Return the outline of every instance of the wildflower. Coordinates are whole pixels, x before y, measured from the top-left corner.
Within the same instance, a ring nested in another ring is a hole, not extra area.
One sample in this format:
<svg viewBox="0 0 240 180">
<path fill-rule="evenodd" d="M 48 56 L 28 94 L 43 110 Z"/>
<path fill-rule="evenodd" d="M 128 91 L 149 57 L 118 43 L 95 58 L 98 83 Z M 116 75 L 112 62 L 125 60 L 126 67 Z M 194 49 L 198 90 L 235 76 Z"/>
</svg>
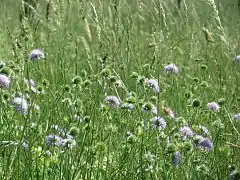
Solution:
<svg viewBox="0 0 240 180">
<path fill-rule="evenodd" d="M 220 107 L 216 102 L 211 102 L 207 104 L 208 108 L 213 111 L 217 111 L 221 108 Z"/>
<path fill-rule="evenodd" d="M 10 85 L 10 81 L 9 77 L 5 76 L 7 75 L 1 74 L 0 75 L 0 88 L 8 88 Z"/>
<path fill-rule="evenodd" d="M 207 149 L 209 151 L 211 151 L 213 147 L 213 143 L 211 142 L 209 138 L 204 138 L 200 140 L 199 145 L 200 148 Z"/>
<path fill-rule="evenodd" d="M 152 126 L 158 129 L 158 130 L 162 130 L 166 128 L 167 123 L 166 122 L 163 118 L 159 117 L 155 116 L 157 117 L 155 117 L 151 120 Z"/>
<path fill-rule="evenodd" d="M 130 111 L 131 110 L 134 108 L 134 105 L 130 103 L 125 103 L 121 105 L 122 110 L 123 109 L 126 109 Z"/>
<path fill-rule="evenodd" d="M 28 149 L 29 146 L 27 142 L 23 141 L 21 144 L 24 149 Z"/>
<path fill-rule="evenodd" d="M 233 115 L 233 119 L 236 120 L 240 120 L 240 113 Z"/>
<path fill-rule="evenodd" d="M 178 67 L 174 64 L 168 64 L 170 65 L 166 65 L 164 68 L 165 71 L 167 72 L 178 73 L 179 72 Z"/>
<path fill-rule="evenodd" d="M 146 86 L 151 88 L 155 91 L 154 92 L 158 93 L 159 92 L 159 88 L 158 81 L 154 79 L 146 79 L 145 82 Z"/>
<path fill-rule="evenodd" d="M 113 96 L 107 96 L 105 99 L 106 102 L 111 106 L 115 108 L 119 107 L 121 103 L 119 99 L 117 98 L 119 97 Z"/>
<path fill-rule="evenodd" d="M 236 61 L 240 63 L 240 55 L 238 55 L 234 58 L 235 60 Z"/>
<path fill-rule="evenodd" d="M 52 134 L 49 135 L 45 137 L 47 138 L 45 140 L 47 145 L 52 146 L 62 146 L 63 144 L 63 140 L 60 136 Z"/>
<path fill-rule="evenodd" d="M 29 59 L 32 60 L 40 59 L 45 58 L 44 52 L 40 49 L 35 49 L 31 51 L 29 55 Z"/>
<path fill-rule="evenodd" d="M 20 112 L 25 115 L 27 114 L 28 110 L 28 104 L 26 100 L 25 101 L 24 97 L 16 97 L 12 100 L 12 104 L 16 110 Z"/>
<path fill-rule="evenodd" d="M 181 159 L 181 153 L 178 151 L 177 151 L 172 158 L 172 163 L 175 167 L 176 166 L 180 163 Z"/>
<path fill-rule="evenodd" d="M 190 130 L 192 129 L 187 126 L 185 126 L 181 128 L 180 127 L 179 132 L 184 140 L 189 137 L 193 137 L 193 133 L 194 134 L 192 130 Z"/>
<path fill-rule="evenodd" d="M 132 135 L 134 135 L 129 131 L 128 130 L 127 135 L 128 137 Z"/>
</svg>

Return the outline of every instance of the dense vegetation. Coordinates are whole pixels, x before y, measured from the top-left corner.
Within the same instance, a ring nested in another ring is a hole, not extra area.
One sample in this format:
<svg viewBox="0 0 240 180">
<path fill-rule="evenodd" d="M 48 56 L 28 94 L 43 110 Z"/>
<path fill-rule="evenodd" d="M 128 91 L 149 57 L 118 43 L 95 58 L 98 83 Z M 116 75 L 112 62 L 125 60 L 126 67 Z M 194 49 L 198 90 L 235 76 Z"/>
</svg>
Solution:
<svg viewBox="0 0 240 180">
<path fill-rule="evenodd" d="M 0 99 L 0 175 L 1 179 L 80 179 L 84 180 L 95 179 L 192 179 L 229 179 L 240 180 L 240 175 L 240 56 L 240 35 L 240 12 L 237 1 L 231 0 L 168 1 L 164 0 L 89 0 L 60 0 L 56 1 L 44 0 L 35 3 L 31 0 L 20 1 L 4 0 L 0 5 L 0 34 L 1 38 L 0 45 Z"/>
</svg>

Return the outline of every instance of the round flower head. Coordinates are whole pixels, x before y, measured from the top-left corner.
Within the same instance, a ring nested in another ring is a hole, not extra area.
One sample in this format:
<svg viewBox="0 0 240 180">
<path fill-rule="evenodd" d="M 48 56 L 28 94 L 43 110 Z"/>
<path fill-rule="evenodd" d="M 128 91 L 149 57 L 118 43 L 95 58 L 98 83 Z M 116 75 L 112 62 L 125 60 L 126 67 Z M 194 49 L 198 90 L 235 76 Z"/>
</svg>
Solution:
<svg viewBox="0 0 240 180">
<path fill-rule="evenodd" d="M 193 133 L 194 134 L 192 130 L 190 130 L 192 129 L 187 126 L 185 126 L 179 129 L 179 133 L 180 133 L 183 139 L 185 139 L 189 137 L 193 137 Z"/>
<path fill-rule="evenodd" d="M 0 75 L 0 88 L 8 88 L 10 85 L 10 81 L 9 77 L 5 76 L 7 75 L 1 74 Z"/>
<path fill-rule="evenodd" d="M 240 120 L 240 113 L 233 115 L 233 119 L 236 120 Z"/>
<path fill-rule="evenodd" d="M 111 106 L 116 108 L 120 106 L 121 103 L 119 99 L 115 96 L 107 96 L 105 99 L 106 102 Z"/>
<path fill-rule="evenodd" d="M 35 49 L 31 51 L 29 55 L 29 59 L 32 60 L 40 59 L 45 58 L 44 52 L 40 49 Z"/>
<path fill-rule="evenodd" d="M 155 116 L 157 117 L 154 117 L 151 121 L 153 127 L 159 129 L 157 130 L 162 130 L 166 128 L 167 124 L 165 120 L 163 118 L 159 117 Z"/>
<path fill-rule="evenodd" d="M 207 104 L 208 108 L 213 111 L 219 111 L 220 107 L 216 102 L 211 102 Z"/>
<path fill-rule="evenodd" d="M 199 147 L 205 149 L 209 151 L 211 151 L 213 147 L 213 143 L 211 142 L 209 138 L 204 138 L 202 139 L 201 139 L 199 143 Z"/>
<path fill-rule="evenodd" d="M 47 145 L 52 146 L 62 146 L 63 144 L 63 140 L 60 136 L 52 134 L 49 135 L 45 137 L 47 138 L 45 140 Z"/>
<path fill-rule="evenodd" d="M 158 81 L 154 79 L 146 79 L 145 82 L 146 86 L 151 88 L 155 91 L 154 92 L 158 93 L 159 92 L 159 88 Z"/>
<path fill-rule="evenodd" d="M 27 114 L 28 110 L 28 104 L 26 100 L 22 97 L 16 97 L 12 100 L 12 104 L 15 109 L 16 110 L 20 112 L 25 115 Z"/>
<path fill-rule="evenodd" d="M 178 67 L 174 64 L 168 64 L 170 65 L 166 65 L 164 68 L 165 71 L 167 72 L 178 73 L 179 72 Z"/>
</svg>

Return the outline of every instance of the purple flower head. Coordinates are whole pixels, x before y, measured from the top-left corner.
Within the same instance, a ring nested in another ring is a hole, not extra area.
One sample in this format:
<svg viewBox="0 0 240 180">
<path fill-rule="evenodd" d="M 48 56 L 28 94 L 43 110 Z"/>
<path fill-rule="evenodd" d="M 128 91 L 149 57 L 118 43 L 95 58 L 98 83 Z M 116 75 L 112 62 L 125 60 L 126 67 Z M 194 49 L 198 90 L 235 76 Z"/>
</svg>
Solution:
<svg viewBox="0 0 240 180">
<path fill-rule="evenodd" d="M 28 104 L 26 100 L 25 101 L 24 97 L 16 97 L 12 100 L 12 104 L 16 111 L 18 111 L 23 114 L 26 115 L 28 111 Z"/>
<path fill-rule="evenodd" d="M 165 120 L 163 118 L 159 117 L 155 116 L 157 117 L 154 117 L 151 121 L 153 127 L 159 130 L 162 130 L 166 128 L 167 124 Z"/>
<path fill-rule="evenodd" d="M 0 88 L 9 88 L 10 86 L 11 81 L 10 81 L 9 77 L 5 76 L 7 75 L 1 74 L 0 75 Z"/>
<path fill-rule="evenodd" d="M 233 115 L 233 119 L 236 120 L 240 120 L 240 113 Z"/>
<path fill-rule="evenodd" d="M 29 55 L 29 59 L 32 60 L 40 59 L 45 58 L 44 52 L 40 49 L 35 49 L 31 51 Z"/>
<path fill-rule="evenodd" d="M 220 107 L 216 102 L 211 102 L 207 104 L 208 108 L 213 111 L 219 111 Z"/>
<path fill-rule="evenodd" d="M 192 129 L 187 126 L 185 126 L 181 128 L 180 127 L 179 132 L 184 140 L 189 137 L 193 137 L 194 134 L 192 130 L 190 130 Z"/>
<path fill-rule="evenodd" d="M 181 159 L 181 153 L 178 151 L 177 151 L 172 158 L 172 163 L 175 167 L 176 166 L 180 163 Z"/>
<path fill-rule="evenodd" d="M 209 138 L 202 138 L 199 143 L 198 146 L 201 148 L 205 149 L 209 151 L 211 151 L 213 147 L 213 143 L 211 142 Z"/>
<path fill-rule="evenodd" d="M 60 136 L 52 134 L 49 135 L 45 137 L 47 138 L 45 140 L 47 145 L 52 146 L 62 146 L 63 144 L 63 140 Z"/>
<path fill-rule="evenodd" d="M 154 79 L 146 79 L 145 82 L 146 86 L 151 88 L 155 91 L 154 92 L 158 93 L 159 92 L 159 88 L 158 81 Z"/>
<path fill-rule="evenodd" d="M 165 72 L 179 73 L 177 72 L 179 72 L 178 67 L 174 64 L 169 64 L 170 65 L 166 65 L 164 68 Z"/>
<path fill-rule="evenodd" d="M 115 96 L 107 96 L 105 99 L 106 102 L 111 106 L 115 108 L 118 108 L 119 107 L 121 103 L 119 99 Z"/>
</svg>

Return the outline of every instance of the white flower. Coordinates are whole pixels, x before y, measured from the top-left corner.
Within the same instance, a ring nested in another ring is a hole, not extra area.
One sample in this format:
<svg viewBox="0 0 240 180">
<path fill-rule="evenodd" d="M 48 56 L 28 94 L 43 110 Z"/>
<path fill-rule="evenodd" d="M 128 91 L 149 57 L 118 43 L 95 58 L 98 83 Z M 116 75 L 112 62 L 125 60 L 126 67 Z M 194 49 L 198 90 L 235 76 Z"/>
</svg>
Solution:
<svg viewBox="0 0 240 180">
<path fill-rule="evenodd" d="M 233 59 L 236 61 L 240 63 L 240 55 L 238 55 Z"/>
<path fill-rule="evenodd" d="M 240 120 L 240 113 L 233 115 L 233 119 L 236 120 Z"/>
<path fill-rule="evenodd" d="M 165 71 L 167 72 L 178 73 L 179 72 L 178 67 L 174 64 L 168 64 L 170 65 L 166 65 L 164 68 Z"/>
<path fill-rule="evenodd" d="M 155 117 L 151 120 L 152 126 L 158 129 L 158 130 L 162 130 L 166 128 L 167 124 L 165 120 L 163 118 L 159 117 L 155 116 L 157 117 Z"/>
<path fill-rule="evenodd" d="M 25 115 L 27 114 L 28 110 L 28 104 L 26 100 L 22 97 L 15 97 L 12 102 L 13 107 L 14 105 L 15 110 L 19 111 L 20 112 Z"/>
<path fill-rule="evenodd" d="M 116 108 L 120 106 L 121 103 L 119 99 L 115 96 L 107 96 L 105 99 L 106 102 L 111 106 Z"/>
<path fill-rule="evenodd" d="M 8 88 L 10 86 L 10 82 L 11 82 L 9 78 L 10 77 L 5 76 L 7 75 L 1 74 L 0 75 L 0 88 Z"/>
<path fill-rule="evenodd" d="M 146 86 L 152 88 L 157 94 L 159 92 L 159 88 L 158 81 L 154 79 L 146 79 L 145 82 Z"/>
<path fill-rule="evenodd" d="M 213 111 L 219 111 L 220 107 L 216 102 L 211 102 L 207 104 L 208 108 Z"/>
<path fill-rule="evenodd" d="M 40 49 L 35 49 L 31 51 L 29 55 L 29 59 L 32 60 L 40 59 L 45 58 L 44 52 Z"/>
<path fill-rule="evenodd" d="M 157 107 L 155 105 L 152 109 L 152 113 L 153 115 L 157 115 L 158 111 L 157 113 Z"/>
</svg>

